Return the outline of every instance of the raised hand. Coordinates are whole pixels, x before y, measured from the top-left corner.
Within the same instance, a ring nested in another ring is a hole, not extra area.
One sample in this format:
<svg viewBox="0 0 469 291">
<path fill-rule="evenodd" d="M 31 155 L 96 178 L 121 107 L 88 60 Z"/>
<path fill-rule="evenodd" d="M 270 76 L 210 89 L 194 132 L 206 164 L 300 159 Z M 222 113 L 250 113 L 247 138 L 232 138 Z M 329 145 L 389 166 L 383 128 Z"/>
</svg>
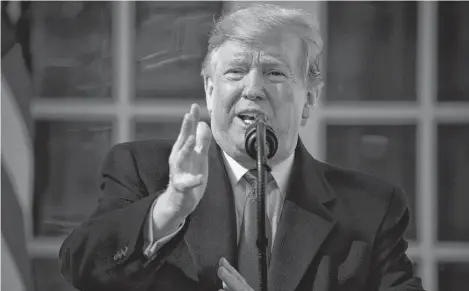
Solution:
<svg viewBox="0 0 469 291">
<path fill-rule="evenodd" d="M 166 200 L 171 210 L 181 216 L 187 216 L 195 209 L 202 197 L 207 184 L 208 172 L 208 150 L 210 146 L 212 135 L 210 128 L 205 122 L 200 122 L 200 108 L 196 103 L 191 106 L 190 112 L 185 114 L 179 135 L 172 149 L 169 159 L 170 176 Z"/>
</svg>

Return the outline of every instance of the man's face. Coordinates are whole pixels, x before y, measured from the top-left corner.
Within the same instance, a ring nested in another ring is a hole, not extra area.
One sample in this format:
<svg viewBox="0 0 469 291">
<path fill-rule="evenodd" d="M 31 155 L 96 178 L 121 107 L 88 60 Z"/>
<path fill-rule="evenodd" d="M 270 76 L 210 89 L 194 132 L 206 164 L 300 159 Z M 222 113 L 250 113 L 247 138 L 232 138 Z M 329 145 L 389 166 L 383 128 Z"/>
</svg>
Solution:
<svg viewBox="0 0 469 291">
<path fill-rule="evenodd" d="M 276 35 L 268 36 L 260 47 L 250 47 L 240 42 L 230 41 L 225 42 L 214 54 L 212 58 L 212 74 L 205 81 L 207 107 L 211 114 L 211 126 L 214 138 L 221 148 L 241 164 L 248 168 L 255 168 L 255 162 L 246 154 L 244 146 L 246 129 L 255 116 L 262 113 L 267 116 L 268 122 L 274 130 L 278 139 L 278 149 L 276 154 L 269 163 L 272 167 L 290 156 L 296 145 L 300 125 L 304 124 L 302 120 L 302 111 L 308 109 L 307 89 L 300 63 L 304 58 L 300 58 L 301 48 L 300 40 L 292 35 Z"/>
</svg>

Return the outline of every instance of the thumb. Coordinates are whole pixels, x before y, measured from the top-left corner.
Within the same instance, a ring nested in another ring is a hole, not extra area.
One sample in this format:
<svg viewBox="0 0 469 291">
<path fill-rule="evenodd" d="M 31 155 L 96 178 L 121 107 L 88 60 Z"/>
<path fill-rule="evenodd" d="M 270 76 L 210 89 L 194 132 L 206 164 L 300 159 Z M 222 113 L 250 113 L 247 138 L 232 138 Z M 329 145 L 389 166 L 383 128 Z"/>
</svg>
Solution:
<svg viewBox="0 0 469 291">
<path fill-rule="evenodd" d="M 22 11 L 21 8 L 21 1 L 9 1 L 6 8 L 6 12 L 11 21 L 13 25 L 17 25 L 16 24 L 21 16 Z"/>
</svg>

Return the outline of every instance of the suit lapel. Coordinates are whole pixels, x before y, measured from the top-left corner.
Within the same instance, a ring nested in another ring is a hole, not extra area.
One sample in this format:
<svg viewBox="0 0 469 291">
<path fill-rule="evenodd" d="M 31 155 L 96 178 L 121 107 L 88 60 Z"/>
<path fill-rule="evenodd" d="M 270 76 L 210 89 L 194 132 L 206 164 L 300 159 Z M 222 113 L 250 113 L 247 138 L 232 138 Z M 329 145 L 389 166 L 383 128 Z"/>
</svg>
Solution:
<svg viewBox="0 0 469 291">
<path fill-rule="evenodd" d="M 190 216 L 190 224 L 185 239 L 190 251 L 192 259 L 196 267 L 198 273 L 199 281 L 202 285 L 213 286 L 218 285 L 221 289 L 221 282 L 217 275 L 218 262 L 221 257 L 225 257 L 232 264 L 236 256 L 236 218 L 234 200 L 231 185 L 224 166 L 220 151 L 215 142 L 212 142 L 209 152 L 209 171 L 207 187 L 204 195 L 196 209 Z"/>
<path fill-rule="evenodd" d="M 335 196 L 325 180 L 319 162 L 312 158 L 299 139 L 292 170 L 288 190 L 280 219 L 272 253 L 271 264 L 268 273 L 268 290 L 277 290 L 293 291 L 300 281 L 308 267 L 335 224 L 334 220 L 324 204 L 334 200 Z"/>
</svg>

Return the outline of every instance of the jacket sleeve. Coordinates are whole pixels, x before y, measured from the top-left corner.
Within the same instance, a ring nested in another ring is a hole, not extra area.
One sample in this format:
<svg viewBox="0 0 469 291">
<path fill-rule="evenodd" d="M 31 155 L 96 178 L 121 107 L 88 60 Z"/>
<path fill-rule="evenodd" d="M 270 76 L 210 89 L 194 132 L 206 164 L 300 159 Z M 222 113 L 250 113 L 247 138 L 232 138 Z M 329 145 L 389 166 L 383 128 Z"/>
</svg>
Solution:
<svg viewBox="0 0 469 291">
<path fill-rule="evenodd" d="M 188 224 L 188 217 L 183 228 L 172 239 L 159 249 L 157 255 L 150 260 L 144 254 L 144 227 L 154 200 L 164 189 L 150 195 L 139 176 L 135 158 L 130 149 L 124 144 L 120 144 L 113 147 L 107 155 L 103 165 L 100 188 L 102 192 L 97 208 L 87 221 L 83 223 L 68 235 L 60 249 L 59 256 L 60 269 L 63 277 L 79 290 L 146 290 L 145 286 L 151 284 L 154 275 L 163 263 L 165 257 L 181 243 Z"/>
<path fill-rule="evenodd" d="M 370 280 L 367 291 L 419 291 L 423 290 L 421 279 L 416 276 L 414 270 L 412 263 L 406 254 L 408 243 L 403 237 L 408 226 L 410 217 L 405 194 L 403 190 L 399 188 L 395 188 L 391 201 L 386 214 L 382 222 L 375 242 Z"/>
<path fill-rule="evenodd" d="M 184 225 L 184 221 L 176 230 L 169 234 L 164 236 L 157 240 L 155 238 L 157 230 L 155 229 L 154 222 L 156 218 L 152 215 L 155 215 L 155 209 L 158 214 L 157 204 L 156 203 L 157 199 L 155 199 L 150 209 L 149 215 L 145 221 L 144 226 L 143 232 L 144 242 L 144 255 L 148 258 L 154 258 L 158 254 L 158 250 L 163 246 L 174 238 L 177 233 L 180 232 Z"/>
</svg>

